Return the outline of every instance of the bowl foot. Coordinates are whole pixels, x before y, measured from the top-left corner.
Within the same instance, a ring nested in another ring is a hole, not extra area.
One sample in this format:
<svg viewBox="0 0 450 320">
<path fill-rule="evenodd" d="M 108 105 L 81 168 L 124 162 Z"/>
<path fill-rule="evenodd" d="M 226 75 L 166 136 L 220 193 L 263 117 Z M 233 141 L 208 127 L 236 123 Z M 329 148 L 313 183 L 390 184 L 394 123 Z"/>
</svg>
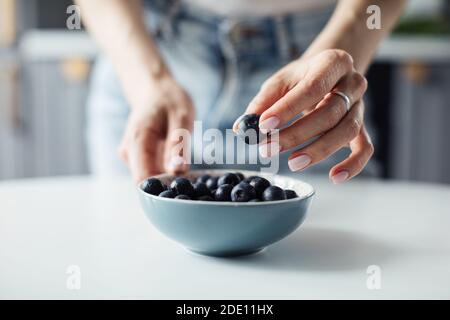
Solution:
<svg viewBox="0 0 450 320">
<path fill-rule="evenodd" d="M 192 253 L 196 255 L 208 256 L 212 257 L 227 258 L 231 258 L 235 257 L 246 256 L 256 254 L 263 251 L 266 248 L 261 248 L 253 250 L 234 251 L 228 252 L 216 252 L 200 251 L 187 248 L 184 248 L 190 253 Z"/>
</svg>

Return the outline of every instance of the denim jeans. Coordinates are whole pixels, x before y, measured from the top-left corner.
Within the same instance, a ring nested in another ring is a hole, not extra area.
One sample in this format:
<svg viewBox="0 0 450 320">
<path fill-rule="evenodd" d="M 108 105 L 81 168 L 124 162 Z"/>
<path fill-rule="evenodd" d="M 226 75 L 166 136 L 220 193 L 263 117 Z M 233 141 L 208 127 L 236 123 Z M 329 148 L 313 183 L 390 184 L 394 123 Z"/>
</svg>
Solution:
<svg viewBox="0 0 450 320">
<path fill-rule="evenodd" d="M 322 29 L 332 13 L 334 6 L 317 10 L 267 18 L 253 18 L 239 19 L 223 18 L 173 0 L 154 0 L 147 2 L 146 18 L 148 27 L 152 34 L 166 63 L 177 80 L 189 92 L 196 108 L 197 119 L 202 120 L 204 128 L 230 128 L 237 117 L 242 114 L 248 104 L 265 80 L 287 63 L 300 56 Z M 124 131 L 129 109 L 111 64 L 105 57 L 100 56 L 95 64 L 92 76 L 90 94 L 88 100 L 88 134 L 89 156 L 92 174 L 111 175 L 128 171 L 118 158 L 117 149 Z M 287 154 L 280 158 L 280 162 L 286 170 Z M 324 163 L 322 169 L 331 165 Z M 315 170 L 321 170 L 319 165 Z"/>
</svg>

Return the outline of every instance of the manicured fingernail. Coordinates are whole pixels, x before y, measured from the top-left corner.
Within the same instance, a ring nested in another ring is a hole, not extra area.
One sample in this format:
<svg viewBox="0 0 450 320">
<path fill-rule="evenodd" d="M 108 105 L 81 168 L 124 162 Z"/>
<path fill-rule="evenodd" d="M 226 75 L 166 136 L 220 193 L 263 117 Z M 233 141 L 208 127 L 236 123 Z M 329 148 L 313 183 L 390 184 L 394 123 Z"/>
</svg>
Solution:
<svg viewBox="0 0 450 320">
<path fill-rule="evenodd" d="M 277 128 L 278 124 L 279 126 L 280 120 L 275 116 L 273 116 L 259 123 L 259 127 L 261 132 L 263 133 L 267 133 L 270 130 Z"/>
<path fill-rule="evenodd" d="M 169 163 L 169 167 L 173 169 L 179 168 L 185 164 L 185 160 L 182 157 L 178 156 L 174 156 L 176 157 L 172 157 Z"/>
<path fill-rule="evenodd" d="M 238 127 L 239 123 L 244 115 L 242 115 L 238 117 L 235 121 L 232 128 L 233 130 L 233 132 L 237 133 L 238 129 Z"/>
<path fill-rule="evenodd" d="M 297 171 L 301 170 L 310 164 L 312 159 L 307 155 L 301 155 L 288 161 L 288 165 L 291 171 Z"/>
<path fill-rule="evenodd" d="M 271 143 L 263 144 L 258 147 L 260 155 L 265 158 L 274 156 L 278 154 L 280 152 L 281 148 L 278 142 L 274 141 L 269 142 Z"/>
<path fill-rule="evenodd" d="M 349 172 L 347 170 L 343 170 L 338 173 L 332 176 L 331 179 L 334 184 L 339 184 L 344 182 L 348 179 L 349 175 Z"/>
</svg>

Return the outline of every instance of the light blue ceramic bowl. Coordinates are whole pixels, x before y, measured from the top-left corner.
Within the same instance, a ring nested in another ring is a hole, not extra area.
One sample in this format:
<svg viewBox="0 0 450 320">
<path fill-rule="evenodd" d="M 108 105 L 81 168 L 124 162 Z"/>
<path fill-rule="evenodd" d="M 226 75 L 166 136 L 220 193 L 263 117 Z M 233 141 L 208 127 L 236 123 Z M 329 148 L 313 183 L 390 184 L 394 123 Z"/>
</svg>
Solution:
<svg viewBox="0 0 450 320">
<path fill-rule="evenodd" d="M 215 256 L 234 256 L 254 253 L 282 239 L 297 229 L 304 220 L 314 192 L 313 187 L 307 183 L 288 177 L 269 175 L 254 171 L 240 171 L 246 176 L 258 175 L 267 178 L 271 183 L 286 189 L 294 189 L 300 198 L 269 202 L 255 202 L 243 203 L 192 201 L 163 198 L 146 194 L 139 185 L 139 196 L 141 204 L 148 218 L 157 229 L 189 250 L 199 254 Z M 185 176 L 192 179 L 204 174 L 219 176 L 231 170 L 200 170 L 191 172 Z M 168 175 L 154 176 L 167 184 L 175 177 Z"/>
</svg>

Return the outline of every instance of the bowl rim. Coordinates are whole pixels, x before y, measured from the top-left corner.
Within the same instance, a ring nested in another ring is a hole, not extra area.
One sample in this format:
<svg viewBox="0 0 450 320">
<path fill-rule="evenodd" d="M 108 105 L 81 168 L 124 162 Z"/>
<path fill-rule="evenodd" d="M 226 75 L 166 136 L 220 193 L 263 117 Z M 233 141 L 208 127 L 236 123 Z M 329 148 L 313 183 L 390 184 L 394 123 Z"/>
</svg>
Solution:
<svg viewBox="0 0 450 320">
<path fill-rule="evenodd" d="M 253 175 L 257 174 L 264 177 L 279 177 L 294 180 L 309 187 L 311 191 L 305 195 L 290 199 L 272 201 L 250 202 L 212 201 L 203 201 L 187 200 L 161 197 L 147 193 L 142 188 L 142 184 L 147 180 L 151 178 L 156 178 L 158 179 L 170 177 L 175 177 L 177 176 L 165 173 L 149 177 L 141 181 L 137 186 L 140 193 L 147 197 L 161 201 L 176 202 L 191 205 L 201 205 L 224 206 L 261 206 L 282 203 L 288 203 L 302 201 L 312 197 L 315 193 L 314 187 L 309 183 L 287 176 L 275 174 L 275 175 L 258 171 L 242 170 L 238 170 L 235 172 L 240 172 L 247 176 L 248 175 Z M 190 170 L 189 173 L 201 172 L 203 174 L 207 174 L 210 172 L 215 174 L 220 173 L 227 173 L 234 170 L 232 169 L 199 169 L 195 170 Z"/>
</svg>

